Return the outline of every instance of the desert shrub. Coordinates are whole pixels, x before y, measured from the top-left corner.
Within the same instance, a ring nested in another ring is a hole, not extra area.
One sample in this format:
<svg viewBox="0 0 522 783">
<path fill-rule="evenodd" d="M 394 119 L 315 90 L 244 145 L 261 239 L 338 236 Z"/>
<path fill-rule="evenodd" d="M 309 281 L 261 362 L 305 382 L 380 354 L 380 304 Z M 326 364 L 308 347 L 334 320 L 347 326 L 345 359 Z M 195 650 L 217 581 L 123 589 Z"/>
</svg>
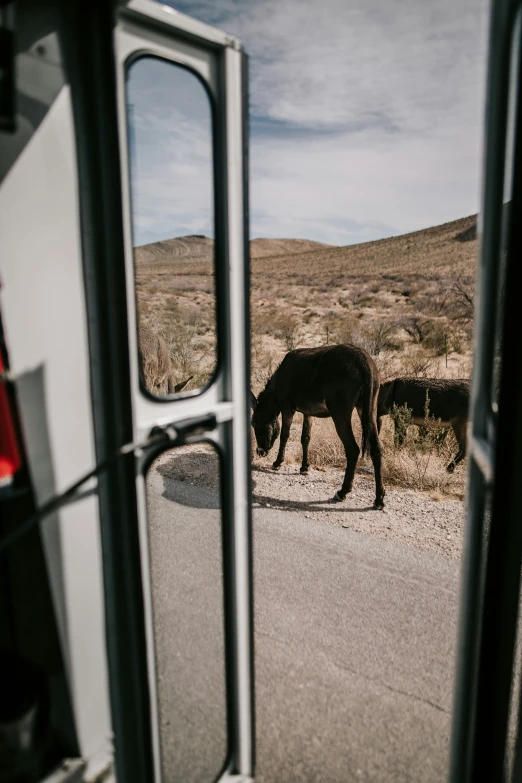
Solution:
<svg viewBox="0 0 522 783">
<path fill-rule="evenodd" d="M 178 297 L 172 295 L 166 298 L 163 309 L 169 318 L 179 318 L 180 310 L 180 306 Z"/>
<path fill-rule="evenodd" d="M 400 321 L 401 326 L 416 345 L 422 343 L 426 337 L 429 329 L 429 321 L 424 318 L 416 316 L 411 316 Z"/>
<path fill-rule="evenodd" d="M 382 438 L 384 450 L 383 471 L 385 479 L 396 485 L 423 491 L 436 490 L 445 494 L 460 480 L 453 474 L 447 474 L 446 467 L 456 452 L 457 447 L 453 434 L 448 432 L 438 419 L 430 414 L 429 405 L 429 397 L 427 393 L 422 425 L 417 428 L 412 427 L 413 422 L 412 411 L 406 406 L 393 406 L 390 417 L 395 424 L 393 440 Z"/>
<path fill-rule="evenodd" d="M 387 350 L 396 350 L 399 346 L 392 338 L 396 330 L 396 323 L 384 321 L 367 324 L 361 323 L 360 313 L 349 313 L 349 314 L 332 317 L 322 322 L 325 336 L 330 344 L 341 343 L 351 343 L 365 348 L 371 355 L 376 356 Z"/>
<path fill-rule="evenodd" d="M 434 363 L 432 358 L 423 354 L 416 354 L 402 357 L 402 365 L 401 374 L 411 377 L 425 378 L 432 377 L 434 370 Z"/>
<path fill-rule="evenodd" d="M 325 331 L 328 330 L 328 340 L 330 344 L 343 343 L 353 343 L 357 342 L 357 337 L 359 330 L 359 325 L 356 317 L 351 313 L 330 317 L 324 324 Z"/>
<path fill-rule="evenodd" d="M 358 338 L 355 342 L 365 348 L 372 356 L 376 356 L 386 349 L 395 349 L 399 347 L 397 343 L 392 338 L 397 328 L 396 323 L 388 321 L 380 321 L 371 323 L 359 329 Z"/>
<path fill-rule="evenodd" d="M 363 306 L 369 302 L 371 303 L 373 301 L 373 297 L 370 293 L 369 287 L 364 286 L 353 290 L 351 297 L 352 304 L 358 307 Z"/>
<path fill-rule="evenodd" d="M 472 322 L 474 315 L 474 301 L 475 287 L 473 278 L 468 276 L 459 276 L 450 280 L 449 287 L 449 291 L 452 309 L 452 317 L 459 319 L 465 322 Z"/>
<path fill-rule="evenodd" d="M 426 336 L 424 341 L 427 348 L 429 348 L 433 350 L 436 356 L 443 356 L 448 350 L 449 346 L 448 342 L 449 332 L 448 323 L 433 320 L 428 323 Z"/>
<path fill-rule="evenodd" d="M 288 351 L 292 350 L 296 347 L 298 334 L 300 323 L 297 317 L 293 314 L 282 312 L 278 312 L 273 320 L 272 333 L 282 341 Z"/>
<path fill-rule="evenodd" d="M 444 315 L 448 315 L 449 303 L 449 297 L 447 287 L 441 282 L 436 285 L 421 291 L 412 296 L 410 301 L 416 312 L 421 313 L 427 316 L 434 316 L 438 317 Z"/>
<path fill-rule="evenodd" d="M 407 404 L 400 406 L 394 404 L 391 410 L 390 415 L 394 425 L 394 443 L 395 447 L 401 447 L 406 438 L 409 426 L 414 423 L 412 412 L 412 410 L 408 408 Z"/>
<path fill-rule="evenodd" d="M 450 332 L 449 339 L 450 351 L 460 354 L 464 354 L 469 350 L 472 337 L 470 325 L 466 324 Z"/>
<path fill-rule="evenodd" d="M 380 375 L 381 382 L 391 379 L 397 376 L 397 352 L 394 350 L 383 350 L 375 359 Z"/>
<path fill-rule="evenodd" d="M 267 307 L 260 307 L 252 308 L 252 334 L 265 335 L 272 334 L 274 321 L 277 313 L 275 306 L 269 306 Z"/>
<path fill-rule="evenodd" d="M 198 360 L 201 347 L 199 339 L 199 323 L 197 317 L 177 320 L 174 327 L 170 333 L 168 342 L 171 355 L 174 363 L 183 375 L 190 374 Z"/>
<path fill-rule="evenodd" d="M 187 313 L 184 317 L 169 323 L 168 328 L 164 332 L 169 349 L 174 376 L 177 381 L 182 380 L 189 376 L 194 376 L 186 388 L 197 388 L 205 385 L 209 380 L 214 370 L 216 358 L 216 338 L 214 330 L 202 329 L 197 313 Z"/>
<path fill-rule="evenodd" d="M 424 420 L 423 424 L 419 426 L 418 431 L 417 442 L 422 451 L 430 451 L 433 447 L 439 454 L 447 432 L 447 428 L 442 425 L 440 418 L 435 418 L 430 412 L 430 402 L 428 389 L 426 393 L 424 408 Z"/>
<path fill-rule="evenodd" d="M 253 387 L 258 390 L 262 389 L 275 370 L 280 360 L 271 349 L 266 347 L 265 343 L 261 335 L 256 335 L 253 331 L 251 339 L 251 382 Z"/>
<path fill-rule="evenodd" d="M 300 319 L 295 315 L 285 310 L 281 310 L 273 306 L 267 307 L 259 307 L 254 310 L 252 314 L 252 335 L 270 335 L 282 341 L 287 350 L 293 350 L 297 344 L 298 333 L 300 326 Z M 307 315 L 308 322 L 315 313 L 311 310 Z"/>
<path fill-rule="evenodd" d="M 139 313 L 140 327 L 144 325 L 156 336 L 156 343 L 151 345 L 155 352 L 154 355 L 144 355 L 144 372 L 146 387 L 155 393 L 162 395 L 167 394 L 168 377 L 172 383 L 178 383 L 192 376 L 185 389 L 189 390 L 203 386 L 208 382 L 214 369 L 216 356 L 215 335 L 213 330 L 204 336 L 200 336 L 200 327 L 196 316 L 187 315 L 178 319 L 164 319 L 157 312 L 148 317 Z M 164 380 L 160 387 L 152 381 L 150 365 L 158 362 L 158 342 L 164 346 L 165 357 L 162 361 L 164 366 Z M 150 347 L 145 350 L 150 354 Z M 140 346 L 143 352 L 145 346 Z M 165 368 L 167 362 L 168 372 Z"/>
<path fill-rule="evenodd" d="M 375 296 L 371 295 L 367 295 L 359 298 L 355 304 L 359 307 L 366 308 L 370 308 L 375 306 L 376 300 Z"/>
<path fill-rule="evenodd" d="M 144 381 L 147 388 L 151 393 L 161 396 L 168 392 L 168 385 L 171 372 L 171 362 L 167 344 L 160 334 L 143 323 L 140 323 L 138 332 L 139 356 Z"/>
</svg>

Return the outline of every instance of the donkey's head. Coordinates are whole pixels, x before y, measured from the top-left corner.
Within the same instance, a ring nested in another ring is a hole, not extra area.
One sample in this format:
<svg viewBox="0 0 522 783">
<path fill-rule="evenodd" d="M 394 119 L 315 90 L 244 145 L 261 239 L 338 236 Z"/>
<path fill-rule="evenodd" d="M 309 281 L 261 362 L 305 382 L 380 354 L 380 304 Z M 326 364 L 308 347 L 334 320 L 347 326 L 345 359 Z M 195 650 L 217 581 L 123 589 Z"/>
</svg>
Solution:
<svg viewBox="0 0 522 783">
<path fill-rule="evenodd" d="M 257 445 L 256 452 L 258 456 L 266 457 L 280 434 L 280 426 L 278 418 L 278 413 L 274 413 L 273 409 L 267 403 L 265 392 L 261 393 L 257 399 L 251 391 L 251 404 L 253 411 L 251 422 L 254 429 Z"/>
<path fill-rule="evenodd" d="M 173 378 L 169 376 L 168 383 L 168 394 L 178 393 L 187 385 L 190 380 L 192 380 L 193 376 L 190 377 L 183 381 L 179 383 L 175 384 Z"/>
<path fill-rule="evenodd" d="M 394 402 L 395 380 L 391 380 L 381 383 L 378 396 L 377 415 L 379 417 L 389 414 Z"/>
</svg>

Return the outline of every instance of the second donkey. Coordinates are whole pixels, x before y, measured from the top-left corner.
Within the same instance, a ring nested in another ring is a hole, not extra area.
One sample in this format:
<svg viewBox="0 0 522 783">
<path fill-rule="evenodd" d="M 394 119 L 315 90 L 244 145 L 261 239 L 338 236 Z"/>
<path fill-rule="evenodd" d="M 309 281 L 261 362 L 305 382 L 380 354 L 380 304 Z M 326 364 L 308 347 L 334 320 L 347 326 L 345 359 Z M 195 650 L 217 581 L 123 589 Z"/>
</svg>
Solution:
<svg viewBox="0 0 522 783">
<path fill-rule="evenodd" d="M 447 466 L 448 472 L 453 472 L 455 468 L 464 458 L 466 451 L 466 436 L 470 391 L 470 381 L 466 379 L 445 379 L 400 377 L 380 385 L 377 414 L 379 433 L 382 425 L 382 417 L 390 413 L 394 405 L 400 407 L 405 405 L 411 410 L 414 423 L 420 425 L 424 424 L 427 395 L 429 402 L 429 414 L 440 420 L 441 425 L 453 429 L 459 448 L 458 452 Z"/>
</svg>

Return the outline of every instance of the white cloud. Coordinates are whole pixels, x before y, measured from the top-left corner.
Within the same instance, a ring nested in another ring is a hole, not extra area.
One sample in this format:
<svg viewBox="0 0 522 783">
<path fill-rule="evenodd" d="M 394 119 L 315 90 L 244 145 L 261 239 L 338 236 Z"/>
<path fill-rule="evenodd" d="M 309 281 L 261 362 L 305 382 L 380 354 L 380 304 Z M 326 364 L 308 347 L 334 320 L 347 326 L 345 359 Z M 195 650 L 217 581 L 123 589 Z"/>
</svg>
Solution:
<svg viewBox="0 0 522 783">
<path fill-rule="evenodd" d="M 172 65 L 144 58 L 133 65 L 128 82 L 128 99 L 131 105 L 132 149 L 132 201 L 135 244 L 140 244 L 157 239 L 193 233 L 213 234 L 212 154 L 210 106 L 203 88 L 193 75 Z"/>
<path fill-rule="evenodd" d="M 189 2 L 180 3 L 184 10 L 220 23 L 241 38 L 251 58 L 251 95 L 254 114 L 308 127 L 368 126 L 415 132 L 426 131 L 460 117 L 466 119 L 480 107 L 484 61 L 486 0 L 322 0 L 258 0 L 230 2 Z"/>
<path fill-rule="evenodd" d="M 340 134 L 326 141 L 321 137 L 312 137 L 297 144 L 271 139 L 259 139 L 253 151 L 251 168 L 252 190 L 253 231 L 259 234 L 308 236 L 337 244 L 347 244 L 414 230 L 473 213 L 477 207 L 478 186 L 479 130 L 477 126 L 473 135 L 467 129 L 457 128 L 449 139 L 443 135 L 415 138 L 383 138 L 378 131 Z M 264 216 L 262 227 L 257 224 L 256 217 L 259 213 Z"/>
<path fill-rule="evenodd" d="M 238 35 L 250 55 L 252 131 L 251 158 L 252 233 L 257 234 L 307 236 L 335 243 L 356 241 L 419 228 L 472 213 L 478 209 L 485 72 L 487 0 L 270 0 L 183 0 L 172 5 Z"/>
</svg>

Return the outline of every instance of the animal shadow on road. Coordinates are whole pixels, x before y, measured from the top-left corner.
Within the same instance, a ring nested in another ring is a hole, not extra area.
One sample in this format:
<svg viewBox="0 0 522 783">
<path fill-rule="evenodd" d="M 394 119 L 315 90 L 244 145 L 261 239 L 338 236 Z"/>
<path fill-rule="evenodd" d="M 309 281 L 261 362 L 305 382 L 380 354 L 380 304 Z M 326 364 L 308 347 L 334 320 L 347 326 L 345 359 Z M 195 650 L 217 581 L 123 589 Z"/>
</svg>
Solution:
<svg viewBox="0 0 522 783">
<path fill-rule="evenodd" d="M 153 469 L 163 477 L 163 489 L 162 496 L 168 500 L 178 504 L 194 508 L 221 509 L 220 492 L 220 481 L 219 458 L 217 452 L 211 447 L 199 443 L 197 449 L 192 450 L 188 447 L 170 452 L 163 461 L 159 461 Z"/>
<path fill-rule="evenodd" d="M 274 472 L 271 468 L 267 468 L 263 466 L 252 466 L 253 501 L 263 506 L 269 505 L 272 508 L 280 510 L 302 511 L 317 511 L 354 512 L 360 513 L 366 511 L 375 511 L 373 505 L 363 506 L 345 505 L 349 500 L 338 502 L 332 502 L 332 497 L 335 490 L 332 488 L 332 495 L 324 500 L 319 499 L 309 500 L 301 500 L 281 498 L 270 495 L 262 495 L 255 491 L 256 486 L 255 473 L 260 473 L 273 474 Z M 356 489 L 351 497 L 356 501 L 357 495 Z M 322 485 L 319 491 L 325 489 Z"/>
<path fill-rule="evenodd" d="M 163 481 L 164 487 L 162 495 L 166 499 L 175 503 L 193 508 L 208 509 L 221 509 L 221 504 L 218 490 L 207 488 L 170 478 L 164 477 Z"/>
<path fill-rule="evenodd" d="M 155 469 L 163 478 L 163 497 L 180 505 L 195 508 L 219 509 L 221 507 L 219 487 L 220 483 L 219 470 L 219 458 L 215 450 L 209 447 L 203 452 L 200 444 L 197 450 L 174 450 L 165 461 L 158 464 Z M 262 466 L 252 466 L 253 502 L 276 509 L 298 512 L 315 511 L 332 511 L 346 513 L 374 511 L 373 505 L 364 506 L 356 505 L 357 490 L 343 502 L 331 502 L 335 490 L 332 487 L 330 497 L 308 500 L 278 497 L 264 486 L 262 492 L 256 491 L 256 473 L 271 475 L 276 478 L 272 469 Z M 318 485 L 318 495 L 325 491 L 325 485 Z"/>
</svg>

